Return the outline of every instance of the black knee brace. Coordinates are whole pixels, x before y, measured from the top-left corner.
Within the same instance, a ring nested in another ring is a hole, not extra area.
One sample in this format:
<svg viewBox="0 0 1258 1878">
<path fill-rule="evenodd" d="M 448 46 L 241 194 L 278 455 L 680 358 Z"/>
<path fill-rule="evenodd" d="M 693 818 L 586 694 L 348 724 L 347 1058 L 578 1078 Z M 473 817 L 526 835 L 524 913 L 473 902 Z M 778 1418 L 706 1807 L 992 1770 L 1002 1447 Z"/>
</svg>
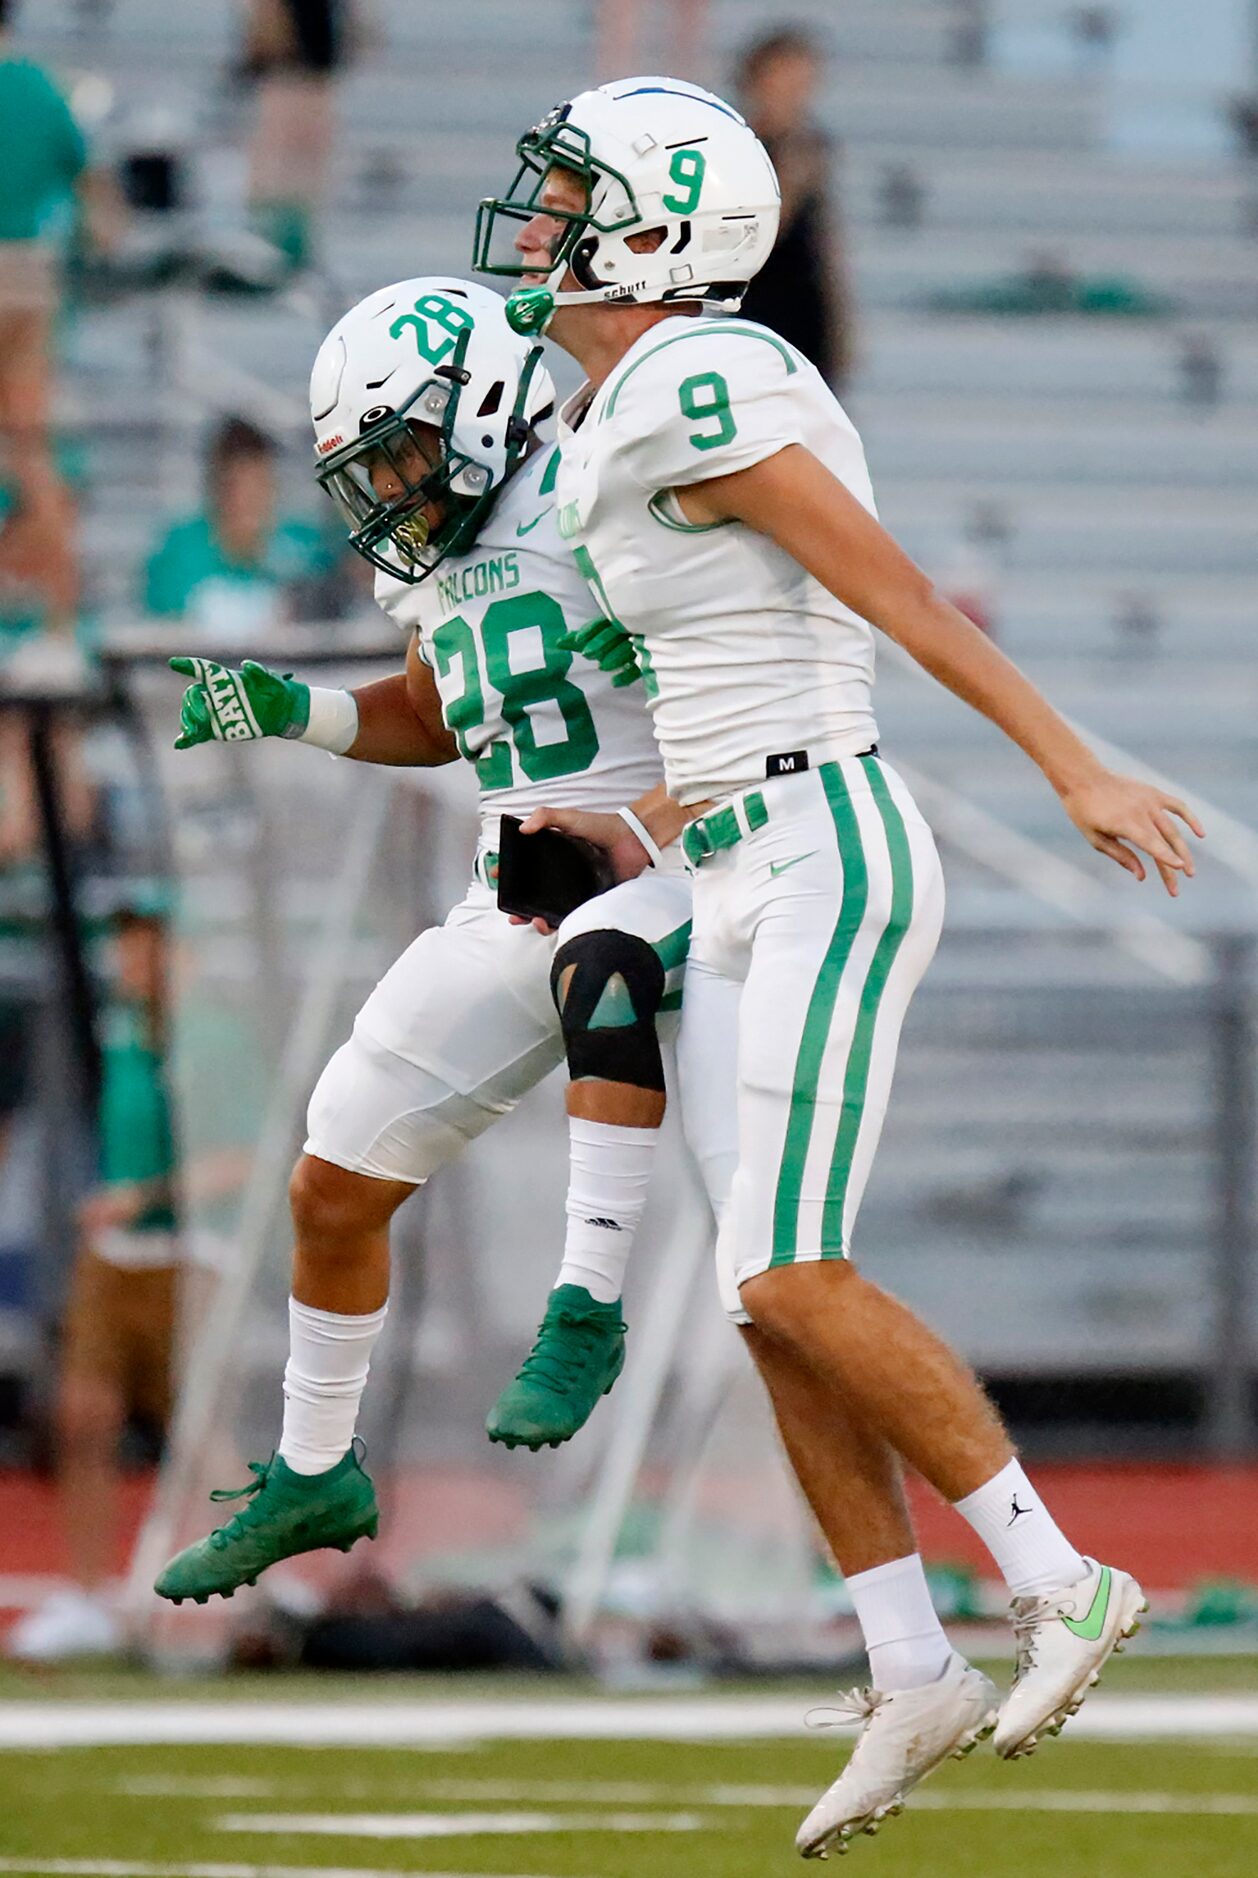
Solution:
<svg viewBox="0 0 1258 1878">
<path fill-rule="evenodd" d="M 652 945 L 635 935 L 612 929 L 582 933 L 557 949 L 551 969 L 551 990 L 560 1018 L 571 1078 L 619 1082 L 663 1093 L 665 1082 L 655 1022 L 665 992 L 665 971 Z"/>
</svg>

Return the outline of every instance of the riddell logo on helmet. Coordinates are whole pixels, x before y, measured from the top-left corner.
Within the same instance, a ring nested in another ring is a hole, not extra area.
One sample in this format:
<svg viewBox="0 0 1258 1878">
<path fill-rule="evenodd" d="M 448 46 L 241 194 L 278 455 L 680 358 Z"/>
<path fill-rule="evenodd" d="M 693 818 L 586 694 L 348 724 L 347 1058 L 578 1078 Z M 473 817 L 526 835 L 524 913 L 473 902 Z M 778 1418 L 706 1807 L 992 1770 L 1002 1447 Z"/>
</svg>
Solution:
<svg viewBox="0 0 1258 1878">
<path fill-rule="evenodd" d="M 326 454 L 344 442 L 343 434 L 338 433 L 333 436 L 317 444 L 317 454 Z"/>
</svg>

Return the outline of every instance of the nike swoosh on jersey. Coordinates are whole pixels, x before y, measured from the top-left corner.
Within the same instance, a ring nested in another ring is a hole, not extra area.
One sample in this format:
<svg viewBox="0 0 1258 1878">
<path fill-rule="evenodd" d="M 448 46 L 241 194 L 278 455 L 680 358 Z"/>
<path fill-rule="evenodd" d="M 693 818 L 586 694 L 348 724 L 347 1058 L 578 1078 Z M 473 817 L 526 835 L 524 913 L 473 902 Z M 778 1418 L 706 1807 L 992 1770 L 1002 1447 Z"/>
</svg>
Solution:
<svg viewBox="0 0 1258 1878">
<path fill-rule="evenodd" d="M 1083 1620 L 1074 1620 L 1063 1616 L 1062 1621 L 1079 1639 L 1091 1642 L 1098 1640 L 1103 1629 L 1109 1602 L 1112 1575 L 1109 1567 L 1102 1567 L 1099 1582 L 1091 1605 Z"/>
<path fill-rule="evenodd" d="M 527 523 L 517 524 L 516 534 L 518 538 L 532 531 L 545 516 L 554 512 L 552 506 L 535 517 Z"/>
<path fill-rule="evenodd" d="M 781 862 L 774 862 L 770 864 L 770 875 L 774 878 L 791 868 L 812 857 L 818 851 L 814 850 Z"/>
</svg>

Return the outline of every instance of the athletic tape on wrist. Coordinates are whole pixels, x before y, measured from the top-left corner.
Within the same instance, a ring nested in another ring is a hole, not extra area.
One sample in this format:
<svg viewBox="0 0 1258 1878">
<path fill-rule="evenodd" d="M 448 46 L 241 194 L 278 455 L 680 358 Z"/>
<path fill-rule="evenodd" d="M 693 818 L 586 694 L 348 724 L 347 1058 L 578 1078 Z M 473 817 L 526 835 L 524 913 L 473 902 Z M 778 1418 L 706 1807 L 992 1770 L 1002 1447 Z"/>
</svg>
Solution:
<svg viewBox="0 0 1258 1878">
<path fill-rule="evenodd" d="M 346 690 L 311 686 L 309 691 L 310 705 L 307 723 L 295 740 L 316 746 L 337 755 L 343 755 L 356 740 L 359 728 L 358 706 L 353 694 Z"/>
<path fill-rule="evenodd" d="M 661 849 L 638 816 L 631 808 L 621 806 L 617 812 L 639 841 L 648 855 L 648 864 L 652 867 L 657 866 L 663 858 Z"/>
</svg>

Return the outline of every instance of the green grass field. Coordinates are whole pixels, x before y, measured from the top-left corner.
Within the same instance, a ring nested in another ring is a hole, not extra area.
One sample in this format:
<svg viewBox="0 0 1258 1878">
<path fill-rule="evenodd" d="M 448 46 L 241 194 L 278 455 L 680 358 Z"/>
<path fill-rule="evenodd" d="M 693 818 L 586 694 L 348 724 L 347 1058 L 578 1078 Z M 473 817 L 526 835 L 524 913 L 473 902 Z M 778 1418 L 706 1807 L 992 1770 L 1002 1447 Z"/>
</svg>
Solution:
<svg viewBox="0 0 1258 1878">
<path fill-rule="evenodd" d="M 303 1878 L 303 1874 L 472 1873 L 562 1878 L 747 1878 L 802 1869 L 791 1844 L 798 1820 L 841 1763 L 843 1736 L 802 1735 L 800 1739 L 721 1743 L 554 1739 L 432 1748 L 305 1748 L 244 1745 L 63 1748 L 0 1753 L 0 1873 L 129 1878 Z M 1025 1763 L 1005 1767 L 987 1751 L 941 1770 L 879 1838 L 858 1843 L 845 1869 L 874 1878 L 969 1878 L 1006 1871 L 1022 1878 L 1251 1878 L 1258 1869 L 1258 1739 L 1146 1745 L 1070 1740 L 1069 1733 Z M 1144 1664 L 1124 1684 L 1133 1690 L 1255 1691 L 1258 1677 L 1252 1662 Z M 7 1676 L 0 1684 L 6 1707 L 25 1698 L 168 1699 L 170 1688 L 124 1677 L 32 1685 Z M 433 1685 L 337 1681 L 316 1686 L 327 1700 L 413 1699 Z M 201 1697 L 274 1700 L 283 1688 L 270 1681 L 196 1689 Z M 434 1691 L 441 1698 L 471 1696 L 472 1688 L 443 1682 Z M 312 1685 L 304 1678 L 286 1693 L 308 1701 Z"/>
</svg>

